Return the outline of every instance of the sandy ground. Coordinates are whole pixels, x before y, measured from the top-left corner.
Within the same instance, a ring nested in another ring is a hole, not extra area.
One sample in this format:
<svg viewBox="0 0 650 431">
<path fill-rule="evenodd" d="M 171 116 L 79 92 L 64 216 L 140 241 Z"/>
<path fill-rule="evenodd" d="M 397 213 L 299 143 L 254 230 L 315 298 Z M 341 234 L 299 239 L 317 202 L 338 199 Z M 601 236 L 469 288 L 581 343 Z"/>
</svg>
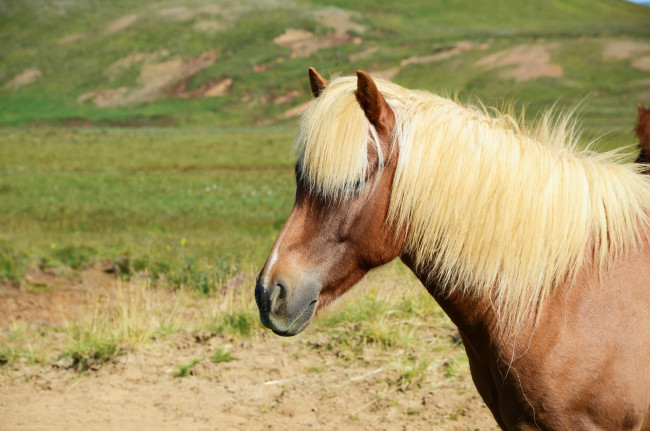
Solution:
<svg viewBox="0 0 650 431">
<path fill-rule="evenodd" d="M 556 78 L 563 75 L 563 70 L 562 66 L 550 63 L 551 57 L 549 50 L 556 46 L 552 44 L 540 45 L 520 45 L 486 56 L 474 64 L 489 70 L 500 69 L 499 74 L 500 78 L 514 78 L 516 82 L 523 82 L 547 77 Z"/>
<path fill-rule="evenodd" d="M 249 339 L 227 335 L 217 336 L 205 331 L 195 333 L 182 329 L 144 345 L 136 351 L 117 357 L 108 363 L 84 372 L 74 371 L 65 360 L 55 360 L 37 365 L 14 363 L 0 367 L 0 430 L 147 430 L 151 429 L 170 430 L 297 430 L 301 429 L 344 430 L 496 430 L 497 426 L 475 390 L 469 375 L 448 379 L 441 366 L 430 366 L 422 383 L 402 387 L 397 384 L 399 373 L 391 364 L 396 353 L 366 347 L 362 356 L 351 359 L 340 352 L 324 349 L 328 335 L 315 332 L 287 339 L 267 333 Z M 89 294 L 110 296 L 116 281 L 96 270 L 85 273 L 73 283 L 56 283 L 47 279 L 49 288 L 39 292 L 21 290 L 10 286 L 0 286 L 0 309 L 5 310 L 0 330 L 4 331 L 18 320 L 36 325 L 56 325 L 58 320 L 84 314 Z M 209 360 L 217 349 L 230 353 L 236 360 L 216 363 Z M 175 377 L 179 364 L 199 361 L 187 377 Z M 172 294 L 166 293 L 157 299 L 163 301 Z"/>
</svg>

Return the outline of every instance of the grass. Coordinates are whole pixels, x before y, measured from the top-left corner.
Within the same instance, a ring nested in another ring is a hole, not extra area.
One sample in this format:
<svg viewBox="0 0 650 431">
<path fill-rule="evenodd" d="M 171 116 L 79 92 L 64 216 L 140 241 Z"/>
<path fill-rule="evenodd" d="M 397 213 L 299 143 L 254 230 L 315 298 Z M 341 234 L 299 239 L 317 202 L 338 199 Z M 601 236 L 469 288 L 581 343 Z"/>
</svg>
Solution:
<svg viewBox="0 0 650 431">
<path fill-rule="evenodd" d="M 203 362 L 203 358 L 196 358 L 186 364 L 177 365 L 176 370 L 173 375 L 175 378 L 179 378 L 186 377 L 192 374 L 193 368 L 200 363 Z"/>
<path fill-rule="evenodd" d="M 12 244 L 8 241 L 0 238 L 0 282 L 7 281 L 15 284 L 20 283 L 28 264 L 27 258 L 25 254 L 15 250 Z"/>
<path fill-rule="evenodd" d="M 176 313 L 180 302 L 187 298 L 181 294 L 169 299 L 164 292 L 158 292 L 141 283 L 124 283 L 116 289 L 100 293 L 98 297 L 89 297 L 81 318 L 64 322 L 62 329 L 64 336 L 64 346 L 60 357 L 72 360 L 71 366 L 82 371 L 89 369 L 95 369 L 117 356 L 134 351 L 151 342 L 157 336 L 177 331 L 179 325 Z"/>
<path fill-rule="evenodd" d="M 606 62 L 600 55 L 603 40 L 649 41 L 650 9 L 621 0 L 579 0 L 520 3 L 513 0 L 491 0 L 477 4 L 468 0 L 433 3 L 422 0 L 396 4 L 366 0 L 352 4 L 340 1 L 304 0 L 283 4 L 258 0 L 246 2 L 220 1 L 221 14 L 198 13 L 184 20 L 165 15 L 166 6 L 152 0 L 89 3 L 78 0 L 49 6 L 33 1 L 5 2 L 0 19 L 0 51 L 4 53 L 0 73 L 0 88 L 26 69 L 37 68 L 42 76 L 33 83 L 16 89 L 0 89 L 0 125 L 59 124 L 203 126 L 247 125 L 275 121 L 286 110 L 310 99 L 305 74 L 307 67 L 314 65 L 325 73 L 351 73 L 357 69 L 377 71 L 397 67 L 401 60 L 417 55 L 425 55 L 454 46 L 458 40 L 490 44 L 488 51 L 473 51 L 444 61 L 405 67 L 395 79 L 401 84 L 438 91 L 467 91 L 491 103 L 501 97 L 530 101 L 533 110 L 547 106 L 560 95 L 570 104 L 596 91 L 609 107 L 613 101 L 620 110 L 630 103 L 629 115 L 647 86 L 637 90 L 621 87 L 621 80 L 628 84 L 645 72 L 631 68 L 628 61 Z M 137 54 L 158 55 L 157 62 L 187 60 L 209 50 L 219 51 L 217 62 L 183 81 L 188 90 L 225 78 L 234 79 L 229 94 L 218 97 L 184 98 L 163 92 L 161 100 L 116 108 L 102 108 L 76 99 L 87 91 L 141 87 L 141 62 L 115 71 L 116 62 Z M 553 61 L 566 69 L 561 79 L 519 83 L 499 78 L 474 66 L 478 56 L 524 43 L 552 42 L 560 46 L 553 50 Z M 288 28 L 300 28 L 321 36 L 332 29 L 318 19 L 318 13 L 334 6 L 357 13 L 352 20 L 366 27 L 355 42 L 320 50 L 306 57 L 293 56 L 290 49 L 272 42 Z M 195 29 L 198 22 L 210 19 L 223 23 L 223 30 L 210 33 Z M 112 33 L 107 31 L 112 22 L 130 16 L 135 20 L 128 28 Z M 185 0 L 175 5 L 198 11 L 211 3 L 206 0 Z M 273 102 L 290 91 L 297 92 L 297 99 L 285 104 Z M 377 48 L 373 55 L 352 59 L 349 55 Z M 597 111 L 586 111 L 598 126 Z M 74 42 L 65 42 L 66 37 L 82 35 Z M 255 66 L 268 65 L 264 72 L 256 71 Z"/>
<path fill-rule="evenodd" d="M 217 363 L 225 363 L 237 360 L 237 358 L 233 356 L 230 352 L 224 351 L 220 348 L 215 350 L 215 351 L 210 358 L 212 362 Z"/>
<path fill-rule="evenodd" d="M 272 128 L 247 134 L 240 130 L 186 131 L 135 130 L 10 130 L 0 142 L 0 192 L 4 206 L 0 218 L 0 234 L 6 238 L 0 242 L 0 277 L 18 281 L 30 261 L 42 261 L 46 267 L 57 263 L 74 268 L 79 268 L 99 259 L 111 258 L 118 273 L 127 276 L 147 271 L 154 281 L 164 278 L 175 286 L 194 286 L 206 292 L 219 287 L 238 272 L 252 270 L 250 262 L 260 262 L 291 207 L 293 181 L 293 159 L 289 149 L 293 130 Z"/>
</svg>

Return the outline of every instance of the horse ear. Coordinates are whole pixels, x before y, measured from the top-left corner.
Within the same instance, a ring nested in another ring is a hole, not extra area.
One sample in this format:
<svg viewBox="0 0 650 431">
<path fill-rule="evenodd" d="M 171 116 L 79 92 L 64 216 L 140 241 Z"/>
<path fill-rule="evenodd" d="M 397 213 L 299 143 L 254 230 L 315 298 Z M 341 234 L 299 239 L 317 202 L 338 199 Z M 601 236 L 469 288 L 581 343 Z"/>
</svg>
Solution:
<svg viewBox="0 0 650 431">
<path fill-rule="evenodd" d="M 357 85 L 356 97 L 364 112 L 369 121 L 374 125 L 376 129 L 389 132 L 394 124 L 395 117 L 392 110 L 384 98 L 378 90 L 376 85 L 371 77 L 366 73 L 362 71 L 357 71 L 357 76 L 358 80 Z"/>
<path fill-rule="evenodd" d="M 327 86 L 329 84 L 327 80 L 325 80 L 313 67 L 309 67 L 309 78 L 311 90 L 314 97 L 317 98 Z"/>
</svg>

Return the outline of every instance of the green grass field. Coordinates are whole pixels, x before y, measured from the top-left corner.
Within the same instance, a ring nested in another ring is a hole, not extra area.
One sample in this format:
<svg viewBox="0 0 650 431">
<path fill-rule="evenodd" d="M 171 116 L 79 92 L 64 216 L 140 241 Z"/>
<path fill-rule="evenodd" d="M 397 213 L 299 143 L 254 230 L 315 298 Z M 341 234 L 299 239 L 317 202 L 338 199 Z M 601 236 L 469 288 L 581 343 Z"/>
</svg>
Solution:
<svg viewBox="0 0 650 431">
<path fill-rule="evenodd" d="M 151 284 L 211 294 L 238 273 L 251 278 L 261 267 L 294 201 L 293 144 L 298 117 L 285 118 L 282 114 L 310 99 L 306 75 L 307 66 L 315 66 L 326 76 L 362 69 L 377 72 L 393 70 L 393 79 L 402 85 L 454 95 L 472 104 L 481 99 L 487 106 L 515 105 L 515 112 L 525 107 L 530 118 L 554 106 L 560 110 L 578 105 L 584 144 L 596 140 L 597 150 L 636 145 L 633 133 L 636 104 L 650 99 L 650 84 L 644 64 L 635 64 L 637 57 L 650 56 L 650 9 L 618 0 L 529 2 L 495 0 L 478 4 L 465 0 L 434 3 L 422 0 L 382 5 L 366 0 L 350 4 L 337 0 L 326 3 L 310 0 L 281 3 L 263 0 L 249 2 L 188 0 L 178 4 L 142 1 L 45 2 L 36 0 L 0 2 L 0 281 L 25 286 L 29 270 L 54 270 L 65 277 L 92 266 L 110 269 L 124 279 L 143 276 Z M 385 347 L 404 342 L 406 332 L 391 327 L 392 317 L 378 327 L 360 325 L 359 320 L 366 311 L 355 304 L 323 320 L 325 326 L 358 325 L 360 335 L 351 342 L 340 332 L 340 343 L 378 343 Z M 212 326 L 240 333 L 258 327 L 250 296 L 242 296 L 234 310 L 223 313 Z M 504 61 L 489 68 L 480 65 L 486 58 L 525 53 L 531 49 L 548 58 L 539 65 L 556 71 L 530 79 L 508 72 L 535 59 Z M 307 43 L 328 43 L 305 55 L 292 54 L 292 49 L 272 41 L 290 29 L 307 30 Z M 81 96 L 97 91 L 125 103 L 103 107 Z M 227 79 L 231 86 L 219 96 L 209 97 L 198 91 Z M 404 298 L 390 302 L 401 320 L 406 319 L 409 307 Z M 206 53 L 215 57 L 203 67 L 192 69 L 193 62 Z M 85 344 L 83 332 L 68 331 L 73 345 Z M 403 266 L 391 265 L 389 273 L 404 276 Z M 28 70 L 32 81 L 15 80 Z M 162 76 L 160 87 L 147 87 Z M 332 34 L 343 39 L 330 45 Z M 385 306 L 371 301 L 368 309 Z M 336 22 L 326 21 L 323 16 L 338 17 Z M 441 53 L 440 59 L 421 60 Z"/>
<path fill-rule="evenodd" d="M 250 271 L 262 264 L 274 238 L 291 208 L 294 183 L 291 145 L 293 129 L 267 128 L 258 130 L 176 130 L 163 129 L 129 130 L 117 129 L 89 130 L 39 129 L 32 131 L 8 130 L 0 144 L 0 191 L 3 209 L 0 213 L 1 235 L 14 256 L 26 256 L 16 268 L 62 263 L 82 257 L 67 255 L 85 254 L 84 260 L 129 258 L 137 271 L 172 272 L 191 263 L 196 266 Z"/>
</svg>

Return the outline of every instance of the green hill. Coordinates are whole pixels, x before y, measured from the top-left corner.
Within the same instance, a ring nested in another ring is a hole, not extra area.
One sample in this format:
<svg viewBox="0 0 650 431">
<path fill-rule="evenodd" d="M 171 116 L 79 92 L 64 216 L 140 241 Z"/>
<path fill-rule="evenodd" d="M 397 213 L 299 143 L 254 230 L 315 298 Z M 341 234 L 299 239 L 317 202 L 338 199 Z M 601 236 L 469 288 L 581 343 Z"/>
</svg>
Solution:
<svg viewBox="0 0 650 431">
<path fill-rule="evenodd" d="M 276 0 L 224 1 L 185 0 L 180 2 L 161 1 L 1 0 L 0 11 L 0 124 L 52 123 L 128 125 L 238 125 L 293 121 L 309 97 L 305 74 L 308 66 L 314 66 L 325 75 L 364 69 L 392 79 L 404 85 L 465 96 L 477 96 L 490 105 L 512 100 L 527 104 L 533 113 L 559 100 L 563 106 L 583 101 L 585 119 L 592 133 L 610 129 L 630 130 L 637 102 L 650 102 L 650 9 L 620 0 L 553 0 L 541 2 L 447 0 L 433 1 L 379 2 L 375 0 L 285 1 Z"/>
</svg>

